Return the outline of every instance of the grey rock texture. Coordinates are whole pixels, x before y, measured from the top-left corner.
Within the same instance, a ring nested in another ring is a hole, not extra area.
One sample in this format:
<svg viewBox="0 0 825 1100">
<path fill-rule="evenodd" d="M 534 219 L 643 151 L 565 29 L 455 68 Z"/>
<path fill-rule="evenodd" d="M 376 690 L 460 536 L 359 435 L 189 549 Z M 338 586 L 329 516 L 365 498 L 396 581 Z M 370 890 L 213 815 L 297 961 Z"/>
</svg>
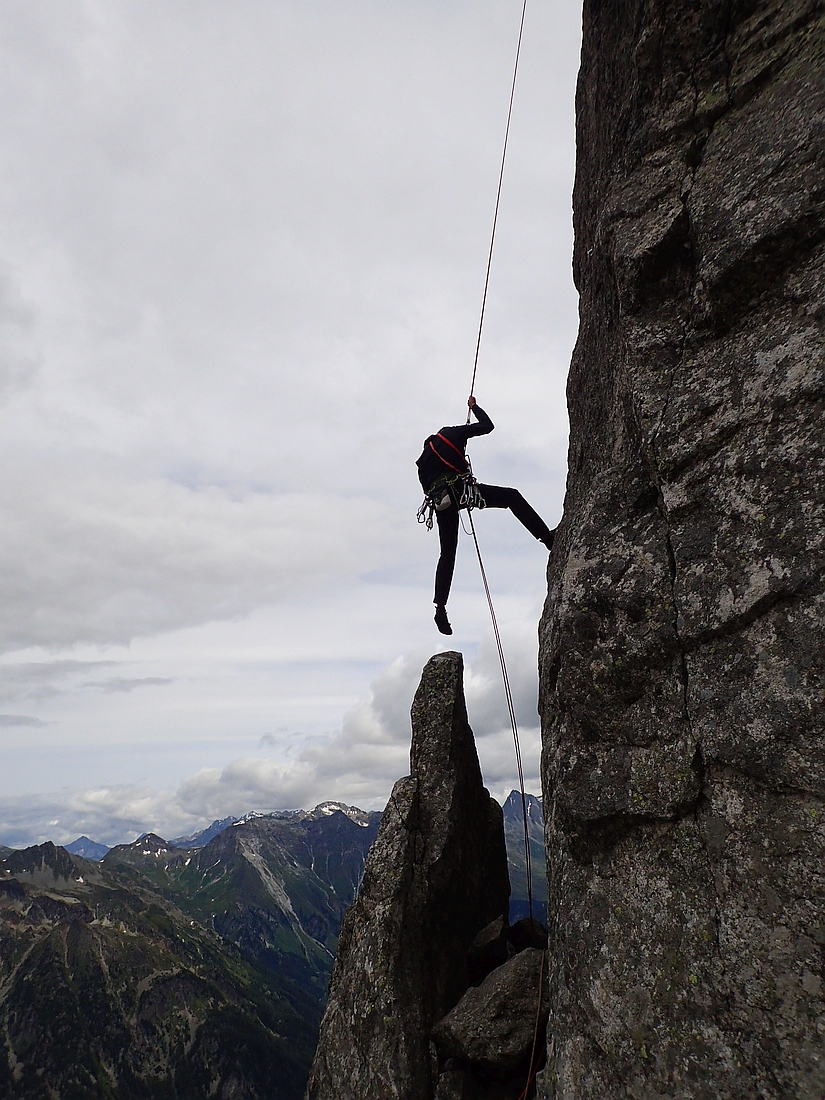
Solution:
<svg viewBox="0 0 825 1100">
<path fill-rule="evenodd" d="M 447 1058 L 456 1058 L 482 1070 L 500 1071 L 513 1069 L 529 1059 L 537 1026 L 541 1034 L 546 1023 L 548 1002 L 544 951 L 528 948 L 497 968 L 477 987 L 470 988 L 452 1010 L 433 1028 L 432 1037 L 439 1051 Z M 539 1006 L 538 995 L 541 987 L 542 1000 Z"/>
<path fill-rule="evenodd" d="M 434 656 L 426 666 L 412 706 L 411 775 L 396 782 L 368 859 L 358 898 L 345 916 L 320 1037 L 307 1091 L 307 1100 L 431 1100 L 435 1086 L 429 1036 L 432 1025 L 455 1005 L 468 985 L 466 954 L 478 932 L 507 910 L 509 890 L 502 812 L 483 786 L 472 733 L 468 725 L 463 690 L 463 662 L 460 653 L 450 652 Z"/>
<path fill-rule="evenodd" d="M 825 862 L 825 709 L 823 695 L 825 363 L 825 16 L 818 0 L 585 0 L 582 63 L 579 83 L 574 272 L 581 297 L 581 323 L 568 386 L 571 438 L 565 511 L 550 563 L 548 600 L 540 631 L 543 773 L 550 902 L 551 998 L 547 1065 L 538 1094 L 568 1100 L 627 1098 L 807 1098 L 825 1096 Z"/>
</svg>

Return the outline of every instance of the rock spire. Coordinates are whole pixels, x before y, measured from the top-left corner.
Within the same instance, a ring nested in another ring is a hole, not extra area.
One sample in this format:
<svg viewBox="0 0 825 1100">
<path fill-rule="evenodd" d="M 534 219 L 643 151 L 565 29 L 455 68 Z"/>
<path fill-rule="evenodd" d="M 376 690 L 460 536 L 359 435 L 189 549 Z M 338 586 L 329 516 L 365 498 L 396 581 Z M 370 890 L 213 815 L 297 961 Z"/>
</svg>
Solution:
<svg viewBox="0 0 825 1100">
<path fill-rule="evenodd" d="M 430 1042 L 431 1027 L 457 1004 L 468 985 L 467 953 L 480 930 L 507 912 L 509 886 L 501 809 L 484 788 L 471 729 L 468 724 L 463 691 L 463 662 L 460 653 L 446 652 L 433 657 L 426 666 L 412 706 L 411 774 L 395 784 L 367 863 L 359 896 L 344 918 L 328 1001 L 306 1100 L 432 1100 L 436 1086 L 437 1063 Z"/>
</svg>

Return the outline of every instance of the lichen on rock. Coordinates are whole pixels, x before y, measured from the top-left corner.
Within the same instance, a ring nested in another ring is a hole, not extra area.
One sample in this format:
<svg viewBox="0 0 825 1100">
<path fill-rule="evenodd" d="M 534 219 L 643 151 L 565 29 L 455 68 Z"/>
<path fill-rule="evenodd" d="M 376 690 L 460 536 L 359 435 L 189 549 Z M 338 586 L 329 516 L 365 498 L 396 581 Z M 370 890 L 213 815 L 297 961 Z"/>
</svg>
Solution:
<svg viewBox="0 0 825 1100">
<path fill-rule="evenodd" d="M 818 1099 L 825 1095 L 825 1001 L 822 991 L 825 895 L 825 712 L 823 692 L 825 537 L 825 351 L 825 80 L 825 12 L 819 0 L 700 0 L 696 3 L 586 0 L 579 86 L 574 271 L 580 295 L 580 330 L 567 387 L 571 430 L 566 506 L 550 563 L 548 599 L 540 631 L 544 806 L 547 825 L 551 955 L 547 1069 L 540 1075 L 539 1095 L 564 1100 L 610 1100 L 621 1097 Z"/>
</svg>

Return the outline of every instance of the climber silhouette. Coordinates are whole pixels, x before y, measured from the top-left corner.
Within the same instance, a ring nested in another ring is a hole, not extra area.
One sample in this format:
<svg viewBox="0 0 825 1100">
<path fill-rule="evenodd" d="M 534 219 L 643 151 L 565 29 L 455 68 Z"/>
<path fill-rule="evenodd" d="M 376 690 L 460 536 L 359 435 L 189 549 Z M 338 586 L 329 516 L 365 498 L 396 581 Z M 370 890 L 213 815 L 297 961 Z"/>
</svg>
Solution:
<svg viewBox="0 0 825 1100">
<path fill-rule="evenodd" d="M 467 404 L 478 423 L 442 427 L 438 433 L 427 438 L 417 464 L 421 484 L 434 509 L 440 540 L 440 555 L 436 570 L 434 601 L 436 609 L 434 619 L 440 633 L 447 635 L 453 634 L 446 610 L 454 570 L 458 540 L 459 510 L 467 505 L 461 503 L 466 476 L 471 472 L 465 453 L 468 438 L 488 434 L 494 430 L 494 424 L 471 395 Z M 533 536 L 551 550 L 555 535 L 516 489 L 478 483 L 477 489 L 484 503 L 479 507 L 509 508 Z"/>
</svg>

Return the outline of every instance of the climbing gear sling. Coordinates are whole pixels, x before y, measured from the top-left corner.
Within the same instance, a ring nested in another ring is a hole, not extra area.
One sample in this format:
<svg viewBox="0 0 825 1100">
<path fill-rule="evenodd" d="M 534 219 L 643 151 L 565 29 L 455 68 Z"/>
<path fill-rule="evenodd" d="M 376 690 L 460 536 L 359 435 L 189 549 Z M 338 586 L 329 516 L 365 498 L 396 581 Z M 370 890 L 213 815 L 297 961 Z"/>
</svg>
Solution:
<svg viewBox="0 0 825 1100">
<path fill-rule="evenodd" d="M 427 492 L 417 514 L 417 520 L 431 530 L 433 526 L 434 513 L 445 509 L 455 502 L 459 509 L 484 508 L 486 504 L 473 474 L 470 458 L 445 436 L 439 432 L 435 437 L 447 444 L 459 457 L 464 464 L 464 470 L 460 469 L 441 454 L 434 445 L 431 437 L 428 441 L 429 446 L 438 459 L 453 471 L 453 475 L 443 475 L 434 482 Z M 454 489 L 460 482 L 462 486 L 461 496 L 455 496 Z"/>
</svg>

